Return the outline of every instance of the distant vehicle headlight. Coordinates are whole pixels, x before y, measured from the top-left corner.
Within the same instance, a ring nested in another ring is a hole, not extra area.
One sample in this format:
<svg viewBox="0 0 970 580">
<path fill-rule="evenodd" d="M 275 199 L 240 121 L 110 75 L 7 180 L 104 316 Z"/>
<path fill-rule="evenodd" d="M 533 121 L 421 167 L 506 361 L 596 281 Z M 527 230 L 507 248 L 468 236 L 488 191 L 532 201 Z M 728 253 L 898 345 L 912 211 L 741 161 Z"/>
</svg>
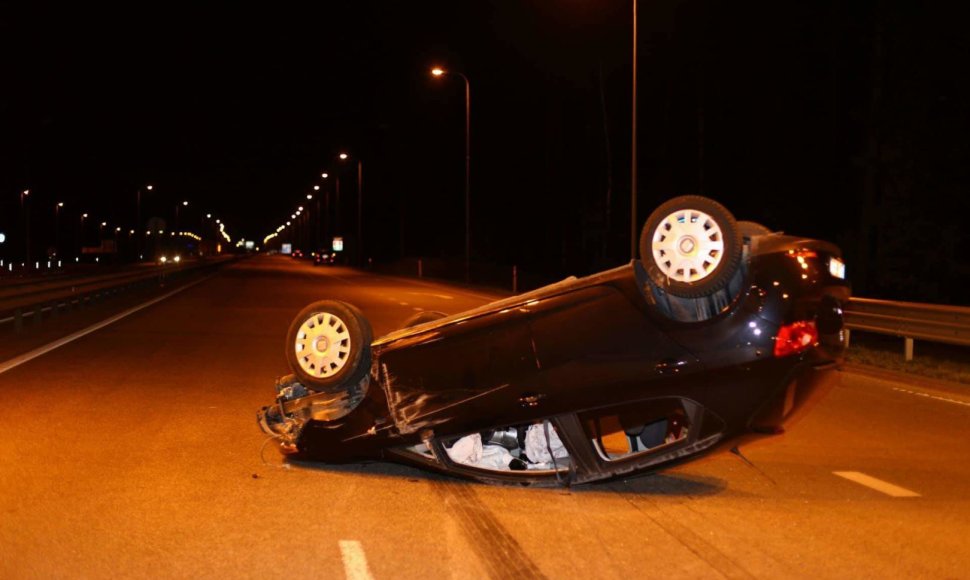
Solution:
<svg viewBox="0 0 970 580">
<path fill-rule="evenodd" d="M 176 256 L 173 258 L 174 262 L 179 263 L 181 260 L 180 256 Z"/>
<path fill-rule="evenodd" d="M 163 264 L 167 262 L 167 257 L 165 256 L 161 256 L 159 260 Z"/>
</svg>

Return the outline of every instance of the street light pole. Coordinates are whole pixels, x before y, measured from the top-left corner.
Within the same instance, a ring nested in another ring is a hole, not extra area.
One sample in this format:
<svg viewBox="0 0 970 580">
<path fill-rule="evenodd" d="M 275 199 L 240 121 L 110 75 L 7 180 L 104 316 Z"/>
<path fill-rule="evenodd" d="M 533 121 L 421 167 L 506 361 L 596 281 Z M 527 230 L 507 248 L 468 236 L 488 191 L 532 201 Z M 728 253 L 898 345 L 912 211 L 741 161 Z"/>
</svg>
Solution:
<svg viewBox="0 0 970 580">
<path fill-rule="evenodd" d="M 140 230 L 142 228 L 141 217 L 141 188 L 139 188 L 136 193 L 136 229 Z M 137 260 L 141 260 L 141 238 L 139 237 L 136 246 Z M 146 185 L 146 191 L 152 191 L 153 187 L 152 185 Z"/>
<path fill-rule="evenodd" d="M 631 260 L 635 260 L 637 251 L 637 238 L 636 234 L 637 224 L 637 0 L 633 0 L 633 38 L 632 47 L 633 51 L 632 68 L 632 117 L 631 130 L 632 134 L 631 153 L 631 215 L 630 252 Z"/>
<path fill-rule="evenodd" d="M 470 282 L 470 82 L 466 75 L 460 72 L 456 72 L 448 71 L 439 67 L 437 67 L 431 70 L 433 76 L 439 77 L 446 74 L 452 74 L 460 76 L 463 80 L 465 85 L 465 107 L 466 111 L 465 120 L 465 281 Z"/>
<path fill-rule="evenodd" d="M 64 203 L 62 202 L 57 202 L 55 206 L 54 244 L 54 252 L 55 256 L 58 255 L 59 249 L 59 210 L 63 207 Z"/>
<path fill-rule="evenodd" d="M 30 241 L 29 218 L 29 208 L 26 202 L 30 192 L 29 190 L 24 190 L 20 196 L 21 207 L 24 219 L 25 247 L 25 263 L 29 264 L 31 259 L 30 252 Z"/>
<path fill-rule="evenodd" d="M 357 213 L 357 262 L 359 267 L 363 267 L 363 244 L 362 221 L 362 161 L 358 159 L 357 170 L 358 168 L 357 183 L 357 200 L 358 204 Z"/>
</svg>

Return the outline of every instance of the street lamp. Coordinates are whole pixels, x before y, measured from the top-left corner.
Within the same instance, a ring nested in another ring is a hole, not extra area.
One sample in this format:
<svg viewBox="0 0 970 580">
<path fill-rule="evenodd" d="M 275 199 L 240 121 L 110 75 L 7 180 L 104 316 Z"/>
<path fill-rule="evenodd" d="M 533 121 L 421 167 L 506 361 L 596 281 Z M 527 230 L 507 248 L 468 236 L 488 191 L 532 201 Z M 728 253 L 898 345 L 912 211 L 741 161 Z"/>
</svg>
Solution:
<svg viewBox="0 0 970 580">
<path fill-rule="evenodd" d="M 57 202 L 55 206 L 55 222 L 54 231 L 55 234 L 54 239 L 54 251 L 55 257 L 58 253 L 59 249 L 59 231 L 58 227 L 59 219 L 59 210 L 64 206 L 64 202 Z"/>
<path fill-rule="evenodd" d="M 30 264 L 30 243 L 29 220 L 29 208 L 26 203 L 28 197 L 30 193 L 29 189 L 21 191 L 20 200 L 24 224 L 25 244 L 25 257 L 26 263 Z"/>
<path fill-rule="evenodd" d="M 358 159 L 357 164 L 357 230 L 356 259 L 358 266 L 362 266 L 363 235 L 362 232 L 362 160 Z M 345 161 L 350 157 L 347 153 L 339 153 L 340 160 Z"/>
<path fill-rule="evenodd" d="M 187 201 L 182 201 L 181 203 L 177 203 L 175 207 L 175 230 L 177 231 L 179 228 L 179 210 L 180 206 L 188 206 L 189 202 Z"/>
<path fill-rule="evenodd" d="M 78 254 L 79 256 L 82 252 L 83 245 L 84 239 L 84 225 L 85 219 L 87 219 L 89 215 L 88 213 L 82 213 L 80 216 L 78 229 L 76 237 L 76 243 Z"/>
<path fill-rule="evenodd" d="M 141 189 L 139 188 L 136 192 L 136 227 L 143 227 L 141 223 Z M 141 250 L 141 243 L 140 238 L 137 244 L 138 248 L 137 249 L 138 257 L 140 260 Z M 153 191 L 153 185 L 149 184 L 144 188 L 148 191 Z"/>
<path fill-rule="evenodd" d="M 431 74 L 436 77 L 440 77 L 450 74 L 460 76 L 463 80 L 465 84 L 465 100 L 466 108 L 465 131 L 465 156 L 466 160 L 465 167 L 465 278 L 466 282 L 470 281 L 470 83 L 467 77 L 463 73 L 459 72 L 448 71 L 440 67 L 436 67 L 431 70 Z"/>
<path fill-rule="evenodd" d="M 633 28 L 632 47 L 632 110 L 631 133 L 631 215 L 630 248 L 631 261 L 636 259 L 637 245 L 636 231 L 637 227 L 637 0 L 633 0 L 633 7 L 632 24 Z"/>
</svg>

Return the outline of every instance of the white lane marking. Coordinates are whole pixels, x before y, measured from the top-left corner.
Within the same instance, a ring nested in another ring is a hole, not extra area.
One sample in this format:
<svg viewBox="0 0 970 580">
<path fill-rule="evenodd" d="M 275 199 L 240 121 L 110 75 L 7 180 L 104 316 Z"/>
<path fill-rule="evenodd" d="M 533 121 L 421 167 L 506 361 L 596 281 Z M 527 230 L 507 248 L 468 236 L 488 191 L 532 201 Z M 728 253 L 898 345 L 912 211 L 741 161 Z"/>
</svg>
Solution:
<svg viewBox="0 0 970 580">
<path fill-rule="evenodd" d="M 347 580 L 373 580 L 373 577 L 368 567 L 366 558 L 361 543 L 355 540 L 340 540 L 339 545 Z"/>
<path fill-rule="evenodd" d="M 859 472 L 847 471 L 835 471 L 833 474 L 893 497 L 921 497 L 920 494 Z"/>
<path fill-rule="evenodd" d="M 185 290 L 207 280 L 216 274 L 206 277 L 176 289 L 168 293 L 113 316 L 105 320 L 14 358 L 0 364 L 0 375 L 30 361 L 109 325 Z"/>
<path fill-rule="evenodd" d="M 963 401 L 942 397 L 921 392 L 913 391 L 905 389 L 893 387 L 893 390 L 913 395 L 937 400 L 955 404 L 970 407 L 970 403 Z"/>
</svg>

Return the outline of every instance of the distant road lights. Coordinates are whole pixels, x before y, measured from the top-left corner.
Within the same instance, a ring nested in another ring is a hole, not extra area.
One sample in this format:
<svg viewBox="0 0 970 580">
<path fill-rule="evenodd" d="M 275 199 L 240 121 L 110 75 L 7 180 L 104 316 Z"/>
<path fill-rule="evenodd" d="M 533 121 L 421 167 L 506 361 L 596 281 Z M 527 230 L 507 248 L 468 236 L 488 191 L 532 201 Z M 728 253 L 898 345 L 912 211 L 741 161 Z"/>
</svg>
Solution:
<svg viewBox="0 0 970 580">
<path fill-rule="evenodd" d="M 288 220 L 286 223 L 287 226 L 290 226 L 291 224 L 290 220 L 289 222 Z"/>
<path fill-rule="evenodd" d="M 439 77 L 445 74 L 444 70 L 438 67 L 435 67 L 431 70 L 431 74 L 434 76 Z"/>
<path fill-rule="evenodd" d="M 346 153 L 341 152 L 338 156 L 340 160 L 344 160 L 348 159 L 349 155 Z"/>
<path fill-rule="evenodd" d="M 313 199 L 313 195 L 311 194 L 307 194 L 306 197 L 307 200 L 311 200 Z"/>
<path fill-rule="evenodd" d="M 6 239 L 6 237 L 4 233 L 0 232 L 0 244 L 4 243 Z"/>
<path fill-rule="evenodd" d="M 182 206 L 188 206 L 189 204 L 189 202 L 187 201 L 183 201 L 182 204 Z"/>
<path fill-rule="evenodd" d="M 313 191 L 318 191 L 320 190 L 320 186 L 318 185 L 314 185 L 313 189 L 315 190 Z M 326 175 L 325 173 L 324 175 Z"/>
<path fill-rule="evenodd" d="M 206 216 L 207 219 L 211 219 L 211 213 L 207 213 Z"/>
<path fill-rule="evenodd" d="M 304 208 L 303 206 L 299 206 L 298 209 L 299 212 L 301 212 L 305 209 Z"/>
<path fill-rule="evenodd" d="M 151 185 L 147 185 L 146 189 L 149 191 L 151 191 L 153 190 L 153 186 Z"/>
</svg>

